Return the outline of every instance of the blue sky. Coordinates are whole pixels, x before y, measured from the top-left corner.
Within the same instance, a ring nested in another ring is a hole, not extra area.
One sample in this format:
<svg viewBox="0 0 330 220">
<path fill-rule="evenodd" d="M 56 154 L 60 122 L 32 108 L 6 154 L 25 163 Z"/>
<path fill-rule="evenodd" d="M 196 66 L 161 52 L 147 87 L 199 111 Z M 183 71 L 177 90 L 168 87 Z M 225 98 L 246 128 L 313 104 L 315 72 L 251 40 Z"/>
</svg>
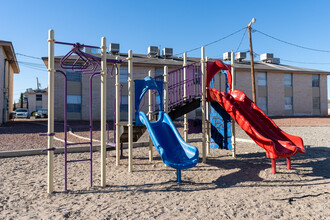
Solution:
<svg viewBox="0 0 330 220">
<path fill-rule="evenodd" d="M 43 0 L 27 1 L 23 0 L 9 1 L 0 0 L 2 10 L 0 14 L 1 25 L 0 30 L 0 40 L 12 41 L 16 53 L 37 57 L 47 56 L 47 35 L 50 28 L 55 29 L 55 40 L 69 42 L 79 42 L 92 45 L 100 45 L 102 35 L 107 38 L 107 45 L 111 42 L 120 43 L 121 52 L 127 52 L 130 48 L 135 53 L 147 53 L 147 46 L 152 45 L 174 48 L 174 55 L 203 45 L 219 39 L 244 27 L 255 17 L 258 21 L 251 26 L 257 30 L 286 41 L 306 47 L 330 51 L 329 37 L 330 33 L 329 25 L 330 19 L 330 1 L 322 0 L 312 2 L 307 0 L 273 1 L 222 1 L 218 0 L 210 1 L 194 1 L 174 0 L 160 1 L 156 0 L 136 1 L 132 0 L 120 1 L 75 1 L 49 1 Z M 281 58 L 281 63 L 294 66 L 330 71 L 330 53 L 307 50 L 282 43 L 267 37 L 257 32 L 253 32 L 253 49 L 257 53 L 273 52 L 275 57 Z M 36 77 L 38 77 L 43 88 L 47 86 L 47 73 L 40 60 L 17 55 L 20 64 L 21 74 L 15 75 L 14 84 L 14 100 L 18 99 L 20 93 L 27 88 L 36 88 Z M 222 57 L 222 53 L 231 50 L 236 51 L 243 36 L 244 30 L 233 36 L 206 47 L 206 55 L 213 58 Z M 56 46 L 55 55 L 63 55 L 71 48 L 62 46 Z M 248 51 L 247 33 L 241 43 L 239 51 Z M 189 56 L 200 56 L 200 49 L 187 54 Z M 33 63 L 35 69 L 31 68 L 32 64 L 24 65 L 24 62 Z M 328 97 L 330 97 L 330 89 L 328 88 Z M 328 87 L 330 83 L 330 77 L 328 77 Z"/>
</svg>

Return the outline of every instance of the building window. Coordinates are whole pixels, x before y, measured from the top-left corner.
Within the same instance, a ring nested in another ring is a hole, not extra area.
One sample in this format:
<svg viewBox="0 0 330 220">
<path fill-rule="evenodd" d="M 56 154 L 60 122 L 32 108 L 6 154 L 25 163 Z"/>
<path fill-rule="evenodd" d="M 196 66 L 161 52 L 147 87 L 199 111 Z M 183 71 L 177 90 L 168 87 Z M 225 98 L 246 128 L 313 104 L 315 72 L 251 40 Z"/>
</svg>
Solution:
<svg viewBox="0 0 330 220">
<path fill-rule="evenodd" d="M 312 75 L 312 87 L 320 87 L 320 75 Z"/>
<path fill-rule="evenodd" d="M 266 73 L 258 73 L 257 76 L 258 82 L 258 86 L 267 86 L 267 77 Z"/>
<path fill-rule="evenodd" d="M 81 72 L 76 72 L 68 70 L 66 71 L 67 81 L 70 81 L 81 82 Z"/>
<path fill-rule="evenodd" d="M 36 106 L 36 111 L 40 110 L 41 108 L 42 110 L 42 106 Z"/>
<path fill-rule="evenodd" d="M 67 112 L 81 112 L 81 96 L 79 95 L 68 95 L 67 98 Z"/>
<path fill-rule="evenodd" d="M 292 74 L 290 73 L 288 74 L 284 74 L 284 86 L 287 87 L 292 87 Z"/>
<path fill-rule="evenodd" d="M 284 105 L 285 110 L 292 110 L 293 108 L 293 97 L 285 97 L 285 107 Z"/>
<path fill-rule="evenodd" d="M 36 94 L 36 101 L 42 101 L 42 94 Z"/>
<path fill-rule="evenodd" d="M 319 110 L 320 108 L 320 97 L 313 97 L 313 109 L 315 110 Z"/>
<path fill-rule="evenodd" d="M 121 65 L 120 70 L 120 83 L 128 83 L 128 67 L 122 67 Z"/>
<path fill-rule="evenodd" d="M 267 97 L 258 97 L 258 102 L 257 100 L 258 106 L 258 107 L 266 113 L 267 111 Z"/>
</svg>

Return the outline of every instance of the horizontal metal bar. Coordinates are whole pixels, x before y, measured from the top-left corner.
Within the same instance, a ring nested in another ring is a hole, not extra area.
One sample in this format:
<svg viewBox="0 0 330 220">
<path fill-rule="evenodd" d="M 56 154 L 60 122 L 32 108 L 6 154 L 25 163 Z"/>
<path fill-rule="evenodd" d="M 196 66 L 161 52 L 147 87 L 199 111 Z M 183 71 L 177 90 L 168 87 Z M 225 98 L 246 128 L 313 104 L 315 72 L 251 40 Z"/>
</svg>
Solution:
<svg viewBox="0 0 330 220">
<path fill-rule="evenodd" d="M 67 163 L 76 162 L 89 161 L 93 160 L 91 159 L 81 159 L 79 160 L 68 160 Z"/>
<path fill-rule="evenodd" d="M 78 143 L 68 143 L 65 145 L 76 145 L 87 144 L 91 144 L 91 142 L 80 142 Z"/>
<path fill-rule="evenodd" d="M 68 128 L 89 128 L 92 126 L 88 125 L 67 125 Z"/>
</svg>

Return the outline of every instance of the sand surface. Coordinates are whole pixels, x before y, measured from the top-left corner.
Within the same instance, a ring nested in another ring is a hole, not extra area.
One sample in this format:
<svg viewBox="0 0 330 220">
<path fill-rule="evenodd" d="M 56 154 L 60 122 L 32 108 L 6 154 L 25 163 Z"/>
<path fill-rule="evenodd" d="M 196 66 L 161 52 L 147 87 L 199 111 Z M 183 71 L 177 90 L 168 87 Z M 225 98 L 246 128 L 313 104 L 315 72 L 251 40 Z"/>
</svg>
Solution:
<svg viewBox="0 0 330 220">
<path fill-rule="evenodd" d="M 47 156 L 32 156 L 0 159 L 0 218 L 5 219 L 159 219 L 330 219 L 330 124 L 314 125 L 301 123 L 295 126 L 285 126 L 280 128 L 293 135 L 299 135 L 304 139 L 304 143 L 310 145 L 306 154 L 298 154 L 292 158 L 292 170 L 286 170 L 286 162 L 284 158 L 277 160 L 277 174 L 271 174 L 271 161 L 266 157 L 263 149 L 252 143 L 238 142 L 236 159 L 232 158 L 230 151 L 213 149 L 207 159 L 207 163 L 198 163 L 196 167 L 182 172 L 183 183 L 177 184 L 175 170 L 164 166 L 156 151 L 153 163 L 148 161 L 148 147 L 137 147 L 133 149 L 134 160 L 133 173 L 127 173 L 127 152 L 126 148 L 120 166 L 115 167 L 115 157 L 113 151 L 107 151 L 107 184 L 105 188 L 100 187 L 100 156 L 98 152 L 94 153 L 93 171 L 93 187 L 89 187 L 89 162 L 82 162 L 69 165 L 69 192 L 64 192 L 64 159 L 62 154 L 55 155 L 55 171 L 54 178 L 55 194 L 46 194 L 47 184 Z M 73 159 L 89 157 L 87 153 L 75 153 L 68 156 Z M 243 139 L 248 138 L 245 134 L 237 129 L 238 136 Z M 192 143 L 197 147 L 201 150 L 201 143 Z M 17 134 L 12 133 L 11 138 Z"/>
</svg>

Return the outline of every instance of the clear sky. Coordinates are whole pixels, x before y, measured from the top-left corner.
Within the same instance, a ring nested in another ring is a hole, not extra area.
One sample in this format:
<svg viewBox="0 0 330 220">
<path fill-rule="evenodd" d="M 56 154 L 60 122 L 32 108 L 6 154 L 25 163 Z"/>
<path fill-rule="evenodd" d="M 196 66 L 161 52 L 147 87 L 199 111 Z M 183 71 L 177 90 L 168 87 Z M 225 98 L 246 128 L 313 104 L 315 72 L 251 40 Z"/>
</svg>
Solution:
<svg viewBox="0 0 330 220">
<path fill-rule="evenodd" d="M 327 52 L 314 51 L 288 45 L 265 36 L 258 32 L 253 32 L 253 47 L 255 52 L 259 54 L 267 52 L 274 53 L 275 57 L 281 58 L 281 63 L 294 66 L 330 71 L 330 12 L 330 1 L 325 0 L 313 1 L 302 0 L 252 1 L 227 1 L 215 0 L 211 1 L 183 0 L 150 0 L 102 1 L 96 0 L 92 1 L 74 0 L 60 1 L 36 0 L 32 1 L 20 0 L 10 1 L 0 0 L 1 9 L 0 18 L 0 40 L 12 41 L 20 66 L 21 73 L 14 77 L 14 99 L 17 101 L 21 92 L 28 88 L 36 89 L 36 77 L 38 77 L 42 88 L 47 87 L 47 74 L 46 69 L 41 60 L 18 55 L 22 54 L 34 57 L 42 57 L 47 56 L 47 38 L 49 29 L 54 29 L 56 41 L 77 42 L 93 45 L 99 45 L 103 36 L 107 38 L 107 45 L 111 42 L 120 43 L 120 52 L 127 52 L 130 48 L 135 53 L 147 53 L 147 46 L 152 45 L 173 48 L 175 55 L 217 40 L 247 26 L 253 17 L 258 21 L 251 26 L 255 29 L 282 40 L 305 47 L 329 51 Z M 244 30 L 232 36 L 206 47 L 206 56 L 214 58 L 220 58 L 224 52 L 231 50 L 247 51 L 249 47 L 247 33 L 243 38 Z M 62 46 L 56 46 L 55 55 L 63 55 L 71 48 Z M 187 54 L 189 56 L 200 56 L 200 49 Z M 328 98 L 330 95 L 330 77 L 328 77 Z"/>
</svg>

